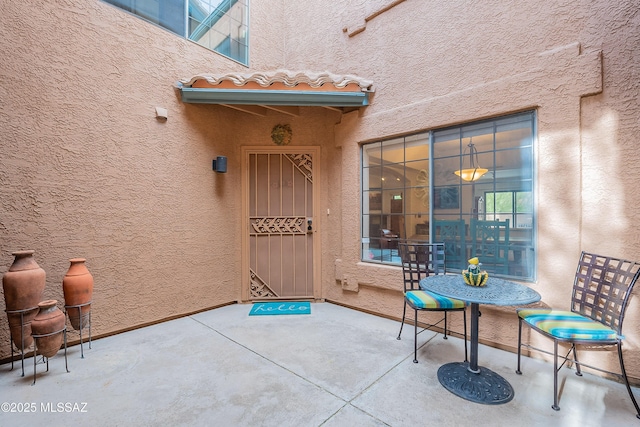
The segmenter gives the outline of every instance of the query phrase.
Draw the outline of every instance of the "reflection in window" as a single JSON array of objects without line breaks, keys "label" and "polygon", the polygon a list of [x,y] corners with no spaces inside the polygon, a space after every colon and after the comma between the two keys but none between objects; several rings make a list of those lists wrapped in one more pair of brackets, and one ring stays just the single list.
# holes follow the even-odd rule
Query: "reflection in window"
[{"label": "reflection in window", "polygon": [[189,0],[189,29],[188,38],[206,47],[238,61],[248,65],[248,0]]},{"label": "reflection in window", "polygon": [[248,0],[103,0],[109,3],[134,14],[148,21],[163,27],[179,35],[246,65],[248,64],[248,15],[249,9]]},{"label": "reflection in window", "polygon": [[363,221],[362,226],[363,248],[363,260],[375,262],[388,262],[398,264],[397,240],[401,238],[413,237],[418,233],[428,238],[429,174],[428,133],[364,145],[362,154],[363,170]]},{"label": "reflection in window", "polygon": [[[489,274],[534,281],[536,263],[533,158],[535,112],[527,112],[509,116],[426,132],[420,134],[364,145],[362,151],[362,196],[362,261],[398,264],[397,239],[414,239],[445,243],[447,270],[454,272],[466,268],[467,260],[473,256],[478,256]],[[470,168],[469,147],[471,143],[477,152],[474,163],[489,172],[472,181],[466,181],[454,172]]]},{"label": "reflection in window", "polygon": [[533,199],[531,191],[501,191],[499,192],[487,192],[485,195],[486,209],[485,218],[488,220],[501,220],[510,219],[513,228],[531,228],[533,217]]}]

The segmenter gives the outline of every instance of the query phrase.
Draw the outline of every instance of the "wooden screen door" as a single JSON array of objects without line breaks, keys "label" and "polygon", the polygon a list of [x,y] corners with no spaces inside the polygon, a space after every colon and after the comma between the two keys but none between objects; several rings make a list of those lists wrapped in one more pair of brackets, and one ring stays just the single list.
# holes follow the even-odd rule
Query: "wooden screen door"
[{"label": "wooden screen door", "polygon": [[319,149],[315,147],[289,147],[259,148],[243,147],[244,181],[243,185],[245,221],[243,244],[244,253],[243,262],[243,300],[317,298],[315,258],[318,254],[317,241],[314,237],[318,226],[315,220],[314,210],[317,195],[314,189],[314,180],[317,176],[318,168],[314,161],[319,160]]}]

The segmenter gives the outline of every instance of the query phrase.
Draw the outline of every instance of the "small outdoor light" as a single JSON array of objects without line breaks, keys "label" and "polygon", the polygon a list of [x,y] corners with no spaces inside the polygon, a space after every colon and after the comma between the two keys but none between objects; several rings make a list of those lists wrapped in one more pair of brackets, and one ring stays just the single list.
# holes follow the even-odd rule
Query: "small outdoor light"
[{"label": "small outdoor light", "polygon": [[[469,155],[469,163],[470,168],[458,170],[454,172],[458,176],[465,181],[471,182],[477,180],[489,171],[487,169],[479,167],[477,150],[472,142],[471,138],[468,145]],[[464,159],[464,152],[463,157]]]},{"label": "small outdoor light", "polygon": [[216,159],[213,159],[212,164],[212,169],[217,172],[220,173],[226,173],[227,171],[227,157],[225,156],[217,156]]}]

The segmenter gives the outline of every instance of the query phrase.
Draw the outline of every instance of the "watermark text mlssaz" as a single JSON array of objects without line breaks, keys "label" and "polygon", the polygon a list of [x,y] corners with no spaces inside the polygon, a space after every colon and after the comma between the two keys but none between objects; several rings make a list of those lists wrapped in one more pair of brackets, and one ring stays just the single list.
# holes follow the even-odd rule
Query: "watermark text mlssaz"
[{"label": "watermark text mlssaz", "polygon": [[88,406],[87,402],[42,402],[38,403],[34,402],[4,402],[0,404],[0,411],[4,413],[34,413],[38,412],[53,413],[84,413],[88,412]]}]

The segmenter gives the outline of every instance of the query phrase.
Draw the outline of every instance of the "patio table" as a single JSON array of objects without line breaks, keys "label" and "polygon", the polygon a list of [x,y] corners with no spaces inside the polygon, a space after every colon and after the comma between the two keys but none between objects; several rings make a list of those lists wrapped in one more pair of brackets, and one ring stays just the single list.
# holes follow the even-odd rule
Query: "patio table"
[{"label": "patio table", "polygon": [[470,362],[452,362],[441,366],[438,371],[438,378],[441,384],[449,391],[469,401],[486,404],[500,404],[509,402],[514,397],[514,391],[509,382],[498,374],[485,367],[478,366],[478,324],[480,314],[479,304],[499,305],[504,306],[529,304],[540,300],[540,294],[534,290],[524,285],[502,279],[490,277],[484,287],[476,287],[465,284],[462,275],[435,275],[424,278],[420,281],[420,285],[423,290],[440,294],[447,297],[459,299],[470,303],[471,309],[470,354]]}]

